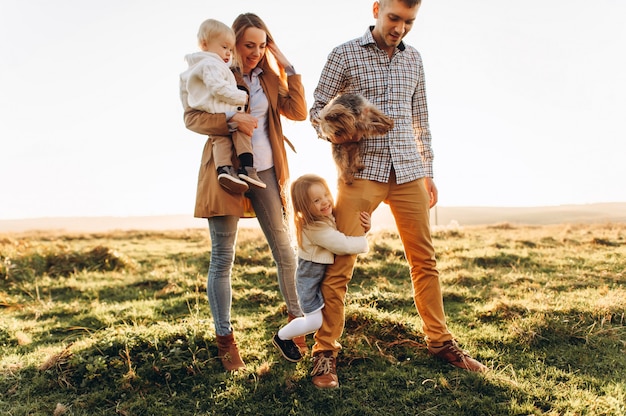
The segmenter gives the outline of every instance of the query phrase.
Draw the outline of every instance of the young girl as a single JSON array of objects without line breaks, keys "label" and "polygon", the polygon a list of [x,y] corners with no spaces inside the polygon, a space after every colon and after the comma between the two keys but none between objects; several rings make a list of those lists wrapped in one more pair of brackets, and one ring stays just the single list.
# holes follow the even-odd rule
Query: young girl
[{"label": "young girl", "polygon": [[[320,285],[325,273],[326,265],[334,263],[334,255],[360,254],[368,252],[368,243],[365,236],[347,236],[337,230],[333,214],[334,204],[330,190],[325,180],[318,175],[306,174],[295,180],[291,186],[291,194],[298,247],[298,265],[296,275],[296,285],[299,304],[305,316],[293,320],[279,330],[273,338],[273,343],[287,360],[296,362],[302,359],[302,353],[291,339],[317,331],[322,323],[322,311],[324,300],[320,290]],[[371,218],[368,212],[359,212],[360,221],[365,233],[371,229]]]}]

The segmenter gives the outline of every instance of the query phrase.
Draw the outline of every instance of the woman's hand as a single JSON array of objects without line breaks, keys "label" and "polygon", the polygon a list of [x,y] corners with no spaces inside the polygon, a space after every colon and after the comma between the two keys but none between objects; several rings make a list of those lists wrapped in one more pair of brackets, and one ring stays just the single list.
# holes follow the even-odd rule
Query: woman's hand
[{"label": "woman's hand", "polygon": [[253,130],[258,126],[258,122],[257,118],[247,113],[242,113],[238,112],[230,118],[229,122],[237,124],[237,130],[246,135],[250,137],[253,133]]},{"label": "woman's hand", "polygon": [[291,66],[290,62],[288,60],[280,50],[276,44],[275,42],[271,42],[267,44],[267,47],[277,60],[278,64],[284,68]]},{"label": "woman's hand", "polygon": [[371,228],[371,216],[368,212],[364,211],[363,211],[359,213],[360,217],[360,221],[365,233],[367,233]]}]

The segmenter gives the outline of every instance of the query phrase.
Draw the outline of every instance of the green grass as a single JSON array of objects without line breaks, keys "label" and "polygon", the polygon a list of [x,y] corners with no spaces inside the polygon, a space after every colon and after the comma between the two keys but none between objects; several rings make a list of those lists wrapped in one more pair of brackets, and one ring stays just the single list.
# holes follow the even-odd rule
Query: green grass
[{"label": "green grass", "polygon": [[414,310],[408,269],[397,234],[389,231],[371,234],[369,255],[360,257],[348,292],[343,349],[337,362],[341,388],[324,392],[311,385],[309,359],[294,365],[283,360],[271,344],[271,336],[288,318],[277,286],[274,262],[259,230],[241,230],[233,276],[233,324],[247,370],[232,374],[224,372],[218,359],[213,326],[205,292],[210,250],[207,230],[81,234],[33,233],[0,235],[0,414],[15,415],[626,415],[626,224],[527,227],[504,224],[490,227],[442,228],[434,233],[448,324],[463,346],[492,369],[487,375],[461,371],[427,356],[419,317]]}]

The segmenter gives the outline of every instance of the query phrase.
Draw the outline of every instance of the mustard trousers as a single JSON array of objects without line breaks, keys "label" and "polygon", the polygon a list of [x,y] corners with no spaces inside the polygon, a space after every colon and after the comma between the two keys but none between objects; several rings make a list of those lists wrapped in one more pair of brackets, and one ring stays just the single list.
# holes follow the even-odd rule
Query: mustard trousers
[{"label": "mustard trousers", "polygon": [[[428,345],[437,346],[453,338],[447,327],[434,249],[431,238],[430,229],[429,195],[426,190],[423,179],[400,185],[396,184],[395,176],[392,172],[389,182],[383,183],[356,178],[351,186],[339,181],[335,214],[338,230],[350,236],[364,235],[358,215],[360,211],[373,212],[382,201],[388,204],[394,217],[410,269],[415,306],[423,322],[423,329]],[[321,289],[324,298],[323,321],[321,328],[315,333],[315,343],[312,350],[313,354],[322,351],[333,351],[335,356],[342,347],[338,340],[342,334],[345,323],[345,298],[356,260],[357,255],[336,256],[334,264],[328,265]]]}]

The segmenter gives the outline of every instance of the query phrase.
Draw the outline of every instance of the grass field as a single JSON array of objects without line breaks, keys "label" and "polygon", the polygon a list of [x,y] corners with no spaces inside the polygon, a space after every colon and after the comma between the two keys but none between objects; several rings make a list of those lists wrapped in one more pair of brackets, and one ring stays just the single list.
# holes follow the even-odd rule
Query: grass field
[{"label": "grass field", "polygon": [[271,344],[271,337],[287,319],[269,250],[259,230],[241,229],[234,271],[233,323],[247,370],[232,374],[224,373],[216,354],[215,335],[205,291],[210,249],[207,230],[154,231],[127,231],[100,233],[57,233],[53,232],[0,234],[0,414],[15,415],[626,415],[626,224],[519,226],[504,224],[492,226],[438,228],[434,235],[449,326],[464,347],[492,369],[486,375],[464,372],[427,356],[420,321],[413,304],[408,270],[397,235],[390,230],[370,234],[370,254],[360,257],[347,297],[346,325],[338,365],[340,389],[319,391],[310,383],[310,360],[292,364],[283,360]]}]

